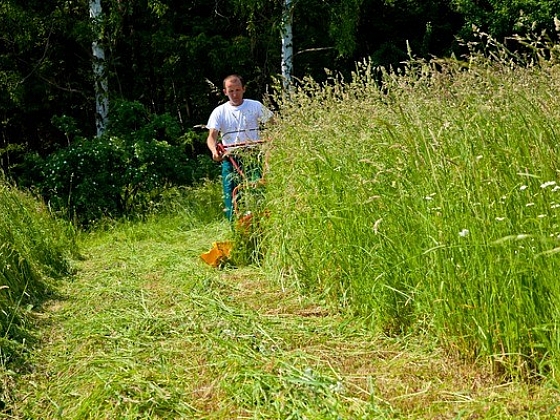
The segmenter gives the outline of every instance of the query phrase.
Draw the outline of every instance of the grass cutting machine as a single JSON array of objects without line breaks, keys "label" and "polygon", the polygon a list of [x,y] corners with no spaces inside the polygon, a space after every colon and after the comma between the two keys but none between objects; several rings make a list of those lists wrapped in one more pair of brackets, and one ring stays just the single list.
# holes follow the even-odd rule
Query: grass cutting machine
[{"label": "grass cutting machine", "polygon": [[[232,225],[237,241],[237,248],[244,248],[244,250],[255,250],[258,237],[256,230],[255,214],[259,214],[262,206],[264,180],[263,176],[264,164],[262,145],[265,141],[255,141],[244,143],[239,143],[229,146],[218,143],[216,148],[222,159],[228,159],[235,171],[234,187],[232,193],[233,216]],[[214,267],[219,267],[231,258],[234,247],[233,241],[225,241],[221,242],[214,242],[212,248],[207,252],[200,256],[205,262]]]}]

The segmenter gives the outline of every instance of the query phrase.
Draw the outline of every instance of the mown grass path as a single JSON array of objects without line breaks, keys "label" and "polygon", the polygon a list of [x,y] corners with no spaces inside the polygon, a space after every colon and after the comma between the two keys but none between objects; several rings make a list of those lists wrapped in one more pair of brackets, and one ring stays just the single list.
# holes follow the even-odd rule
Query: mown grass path
[{"label": "mown grass path", "polygon": [[349,320],[323,304],[319,296],[304,296],[279,280],[253,267],[217,270],[204,265],[198,256],[228,231],[222,224],[200,226],[177,219],[162,219],[140,224],[123,225],[108,232],[85,236],[80,240],[84,259],[77,262],[77,275],[60,287],[60,298],[50,303],[40,318],[40,342],[30,360],[32,370],[17,383],[14,404],[6,418],[23,419],[321,419],[434,418],[556,418],[559,412],[557,392],[543,384],[503,383],[479,367],[459,362],[427,347],[428,339],[389,339],[367,331],[359,320]]}]

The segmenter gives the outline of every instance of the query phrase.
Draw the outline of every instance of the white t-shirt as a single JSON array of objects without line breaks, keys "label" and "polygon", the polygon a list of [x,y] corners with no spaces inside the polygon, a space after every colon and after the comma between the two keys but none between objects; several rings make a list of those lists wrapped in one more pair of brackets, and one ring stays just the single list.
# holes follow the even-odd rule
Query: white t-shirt
[{"label": "white t-shirt", "polygon": [[259,101],[244,98],[242,104],[238,106],[234,106],[227,102],[214,109],[209,118],[207,125],[208,129],[217,129],[221,134],[222,143],[226,146],[231,146],[240,143],[245,143],[260,140],[259,131],[260,125],[266,122],[273,116],[272,112]]}]

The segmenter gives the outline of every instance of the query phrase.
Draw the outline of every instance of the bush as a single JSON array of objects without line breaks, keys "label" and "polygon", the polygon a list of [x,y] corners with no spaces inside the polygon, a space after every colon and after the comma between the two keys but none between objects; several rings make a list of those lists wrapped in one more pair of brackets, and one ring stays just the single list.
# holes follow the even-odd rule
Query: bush
[{"label": "bush", "polygon": [[191,185],[199,178],[211,176],[215,168],[208,156],[195,156],[195,148],[202,135],[192,132],[181,135],[179,124],[169,115],[150,115],[139,103],[121,102],[112,107],[112,121],[106,134],[100,138],[90,139],[76,138],[68,148],[61,149],[43,159],[35,155],[27,157],[27,166],[33,166],[38,174],[27,180],[27,186],[34,185],[53,208],[75,218],[80,224],[88,224],[103,217],[117,217],[151,210],[165,190],[173,186]]}]

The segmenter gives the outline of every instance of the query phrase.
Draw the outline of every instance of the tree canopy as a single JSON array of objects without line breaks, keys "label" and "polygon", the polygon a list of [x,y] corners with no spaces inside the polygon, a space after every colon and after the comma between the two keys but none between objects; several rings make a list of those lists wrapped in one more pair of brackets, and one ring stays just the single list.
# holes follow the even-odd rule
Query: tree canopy
[{"label": "tree canopy", "polygon": [[[260,98],[281,69],[280,29],[283,0],[196,0],[187,2],[175,0],[102,0],[105,16],[103,22],[104,39],[108,63],[111,96],[144,103],[153,113],[170,112],[187,128],[204,122],[209,111],[220,99],[220,83],[225,74],[241,72],[249,82],[249,93]],[[407,58],[407,42],[418,56],[447,55],[453,50],[456,36],[468,37],[471,25],[475,24],[495,36],[502,37],[533,27],[552,29],[554,16],[560,13],[560,1],[446,0],[419,1],[415,0],[317,0],[299,1],[294,2],[294,77],[323,77],[324,68],[343,72],[352,70],[355,62],[367,57],[380,65],[395,64]],[[86,0],[62,0],[42,1],[0,0],[0,18],[4,31],[0,44],[0,113],[2,120],[3,144],[26,144],[33,150],[50,151],[67,143],[67,136],[51,122],[54,117],[63,115],[74,119],[82,134],[89,136],[93,131],[94,100],[91,47],[92,30]]]},{"label": "tree canopy", "polygon": [[[281,74],[282,13],[285,0],[102,0],[101,35],[105,56],[110,103],[125,101],[142,105],[149,115],[167,115],[176,120],[183,134],[188,133],[197,125],[205,123],[212,108],[222,101],[221,86],[224,75],[240,72],[247,81],[247,95],[260,99],[270,90]],[[70,145],[79,138],[93,138],[95,134],[95,78],[93,70],[92,39],[100,34],[92,29],[88,0],[0,0],[0,23],[4,29],[0,41],[0,116],[2,136],[0,147],[1,165],[5,172],[13,171],[14,165],[31,152],[44,157]],[[447,56],[458,50],[457,38],[467,39],[472,35],[473,25],[501,40],[513,34],[554,29],[554,17],[560,14],[560,0],[484,0],[305,0],[293,0],[293,78],[309,77],[320,80],[326,77],[325,68],[345,75],[355,70],[355,63],[367,59],[378,66],[397,66],[407,59],[410,50],[416,57]],[[193,156],[202,151],[195,140]]]}]

